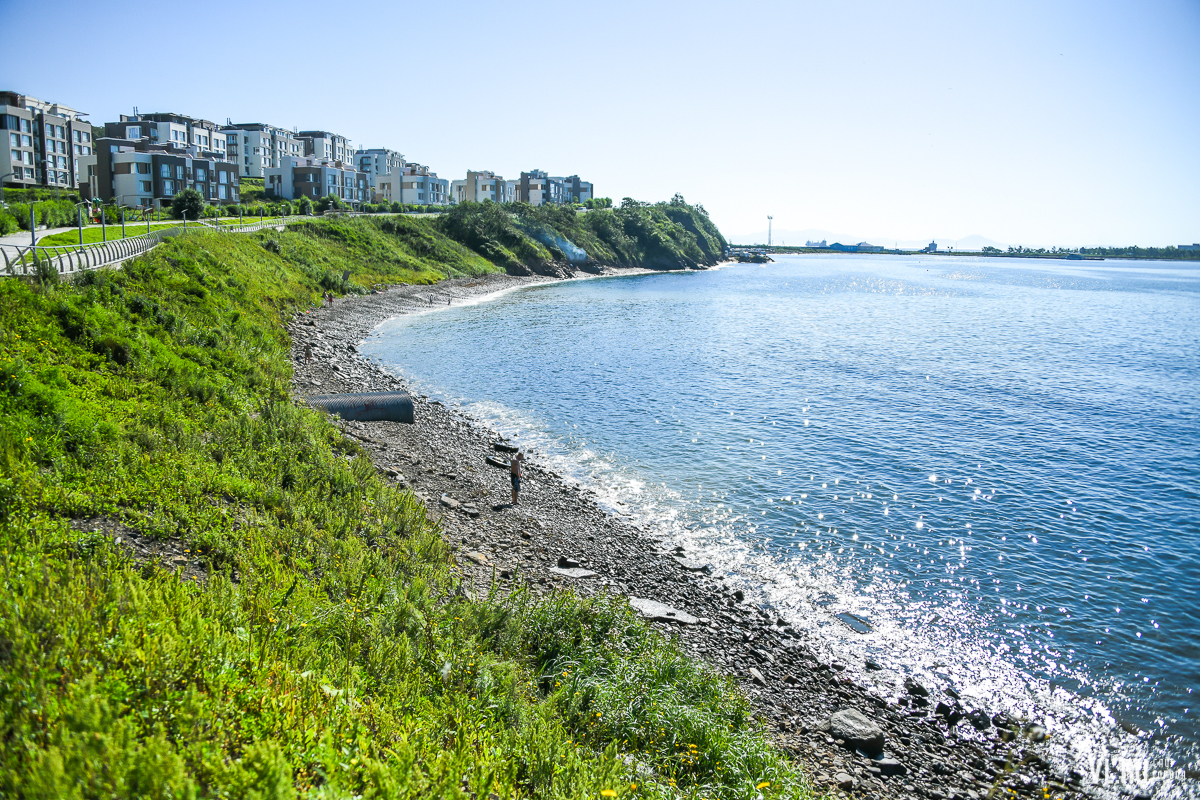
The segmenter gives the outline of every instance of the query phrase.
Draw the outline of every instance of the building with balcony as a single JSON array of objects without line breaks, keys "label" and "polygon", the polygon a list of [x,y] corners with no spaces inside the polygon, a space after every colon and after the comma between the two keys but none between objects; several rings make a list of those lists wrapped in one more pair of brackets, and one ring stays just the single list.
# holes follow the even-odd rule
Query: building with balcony
[{"label": "building with balcony", "polygon": [[351,144],[345,137],[326,131],[300,131],[296,135],[304,144],[303,156],[332,161],[339,161],[349,163],[353,161],[353,150]]},{"label": "building with balcony", "polygon": [[12,91],[0,91],[0,134],[3,138],[3,147],[0,151],[0,184],[10,188],[24,188],[43,187],[69,189],[78,189],[79,157],[92,155],[92,127],[85,118],[87,114],[60,104],[48,102]]},{"label": "building with balcony", "polygon": [[194,147],[200,154],[227,161],[227,138],[216,123],[171,112],[142,114],[135,112],[134,116],[121,115],[119,122],[109,122],[104,124],[104,135],[108,138],[136,141],[144,139],[153,144],[184,148]]},{"label": "building with balcony", "polygon": [[360,149],[355,153],[354,162],[360,171],[367,172],[371,177],[371,185],[374,187],[380,179],[386,178],[403,169],[406,163],[403,154],[386,148],[372,148],[370,149]]},{"label": "building with balcony", "polygon": [[530,172],[523,172],[515,190],[516,202],[523,202],[531,205],[538,206],[548,203],[560,204],[565,202],[565,188],[561,178],[550,178],[545,171],[534,170]]},{"label": "building with balcony", "polygon": [[450,187],[450,203],[472,202],[481,202],[488,200],[499,203],[510,203],[515,201],[517,181],[508,181],[490,171],[468,171],[466,179],[453,181]]},{"label": "building with balcony", "polygon": [[594,197],[593,183],[582,181],[576,174],[565,178],[551,178],[550,180],[562,183],[564,188],[564,202],[581,204]]},{"label": "building with balcony", "polygon": [[102,137],[96,140],[93,155],[80,157],[80,190],[83,197],[128,206],[157,209],[170,202],[176,194],[186,188],[196,189],[211,204],[233,204],[239,202],[239,175],[238,166],[194,145],[188,146],[177,142],[153,142],[147,137],[132,139]]},{"label": "building with balcony", "polygon": [[375,202],[398,202],[406,204],[431,205],[448,205],[451,201],[450,181],[440,178],[426,166],[410,163],[388,176],[377,178],[375,188]]},{"label": "building with balcony", "polygon": [[263,178],[266,169],[279,167],[283,157],[297,158],[304,155],[305,143],[294,131],[262,123],[246,123],[234,124],[229,121],[219,134],[225,137],[228,160],[238,164],[242,177]]},{"label": "building with balcony", "polygon": [[264,179],[264,187],[266,198],[293,200],[306,197],[315,202],[331,193],[355,208],[371,199],[370,175],[345,162],[307,157],[284,157],[280,166],[266,169]]}]

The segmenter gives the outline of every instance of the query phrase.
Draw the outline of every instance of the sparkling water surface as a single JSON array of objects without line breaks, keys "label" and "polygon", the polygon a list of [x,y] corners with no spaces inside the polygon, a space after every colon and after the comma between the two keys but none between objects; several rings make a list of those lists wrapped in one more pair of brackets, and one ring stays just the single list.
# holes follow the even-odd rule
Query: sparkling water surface
[{"label": "sparkling water surface", "polygon": [[[518,290],[481,303],[389,320],[362,347],[424,392],[448,401],[536,451],[539,459],[597,490],[603,503],[712,562],[724,581],[773,606],[885,697],[898,696],[905,674],[961,692],[965,704],[1047,721],[1054,751],[1101,785],[1190,797],[1200,735],[1193,693],[1200,686],[1200,267],[1182,262],[1069,261],[840,255],[779,257],[774,264],[567,282]],[[867,657],[886,667],[867,673]]]}]

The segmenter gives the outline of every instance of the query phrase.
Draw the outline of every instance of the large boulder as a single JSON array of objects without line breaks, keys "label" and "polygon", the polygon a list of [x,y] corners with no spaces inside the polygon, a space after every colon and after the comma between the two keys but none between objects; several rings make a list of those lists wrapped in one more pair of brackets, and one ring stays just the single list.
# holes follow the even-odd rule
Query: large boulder
[{"label": "large boulder", "polygon": [[830,717],[830,733],[833,738],[844,740],[847,746],[858,750],[868,756],[877,757],[882,753],[884,745],[884,731],[862,712],[852,708],[837,711]]}]

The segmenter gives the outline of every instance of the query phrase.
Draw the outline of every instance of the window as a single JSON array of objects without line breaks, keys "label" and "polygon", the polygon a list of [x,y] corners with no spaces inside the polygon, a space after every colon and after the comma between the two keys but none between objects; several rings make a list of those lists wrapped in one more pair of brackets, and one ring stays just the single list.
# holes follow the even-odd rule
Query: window
[{"label": "window", "polygon": [[85,143],[90,143],[91,138],[90,133],[86,132],[82,132],[82,141]]},{"label": "window", "polygon": [[90,147],[84,147],[83,149],[84,153],[82,154],[87,155],[91,155],[92,151]]},{"label": "window", "polygon": [[21,140],[22,146],[27,147],[32,147],[32,138],[27,135],[22,135]]},{"label": "window", "polygon": [[220,184],[226,184],[228,181],[228,172],[221,170],[223,171],[218,171],[218,179]]},{"label": "window", "polygon": [[206,170],[203,168],[196,168],[196,180],[202,182],[206,180]]},{"label": "window", "polygon": [[64,139],[66,138],[65,134],[64,127],[60,125],[56,126],[55,125],[57,138]]},{"label": "window", "polygon": [[13,133],[9,133],[10,143],[12,147],[20,147],[20,138],[19,134]]},{"label": "window", "polygon": [[222,200],[227,199],[227,188],[223,183],[218,186],[218,198]]},{"label": "window", "polygon": [[160,173],[161,177],[165,179],[170,177],[170,165],[165,163],[160,165]]},{"label": "window", "polygon": [[23,153],[24,157],[24,163],[32,165],[33,163],[33,156],[32,152],[26,151]]},{"label": "window", "polygon": [[181,165],[176,165],[176,180],[182,180],[184,176],[184,167]]},{"label": "window", "polygon": [[32,133],[32,129],[31,120],[21,118],[20,121],[20,130],[25,133]]},{"label": "window", "polygon": [[58,167],[64,169],[67,167],[67,160],[65,156],[59,156],[57,160],[58,162]]},{"label": "window", "polygon": [[80,137],[81,132],[77,130],[73,130],[73,138],[74,142],[81,142],[81,135]]},{"label": "window", "polygon": [[141,126],[127,126],[126,133],[126,139],[141,139]]},{"label": "window", "polygon": [[20,151],[16,150],[12,150],[10,154],[11,158],[14,163],[21,163],[22,157]]},{"label": "window", "polygon": [[81,145],[75,143],[74,147],[74,151],[75,155],[82,155],[82,149]]},{"label": "window", "polygon": [[152,185],[150,181],[139,181],[140,191],[146,193],[152,193]]},{"label": "window", "polygon": [[144,162],[136,162],[136,170],[138,174],[150,174],[150,170],[151,164]]},{"label": "window", "polygon": [[163,191],[164,196],[172,196],[174,193],[174,182],[170,180],[164,180],[162,183]]}]

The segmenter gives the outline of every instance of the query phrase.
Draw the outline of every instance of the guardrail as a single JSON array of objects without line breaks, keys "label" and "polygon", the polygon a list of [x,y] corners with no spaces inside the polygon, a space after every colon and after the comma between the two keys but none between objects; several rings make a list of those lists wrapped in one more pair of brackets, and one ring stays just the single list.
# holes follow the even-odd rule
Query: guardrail
[{"label": "guardrail", "polygon": [[307,217],[294,215],[285,217],[264,217],[252,222],[222,225],[204,221],[154,229],[148,233],[111,241],[69,245],[18,245],[0,244],[0,256],[3,260],[4,276],[31,276],[37,274],[39,267],[51,269],[61,275],[99,268],[120,263],[143,254],[167,239],[192,231],[216,231],[228,233],[250,233],[269,228],[280,228],[287,224]]}]

